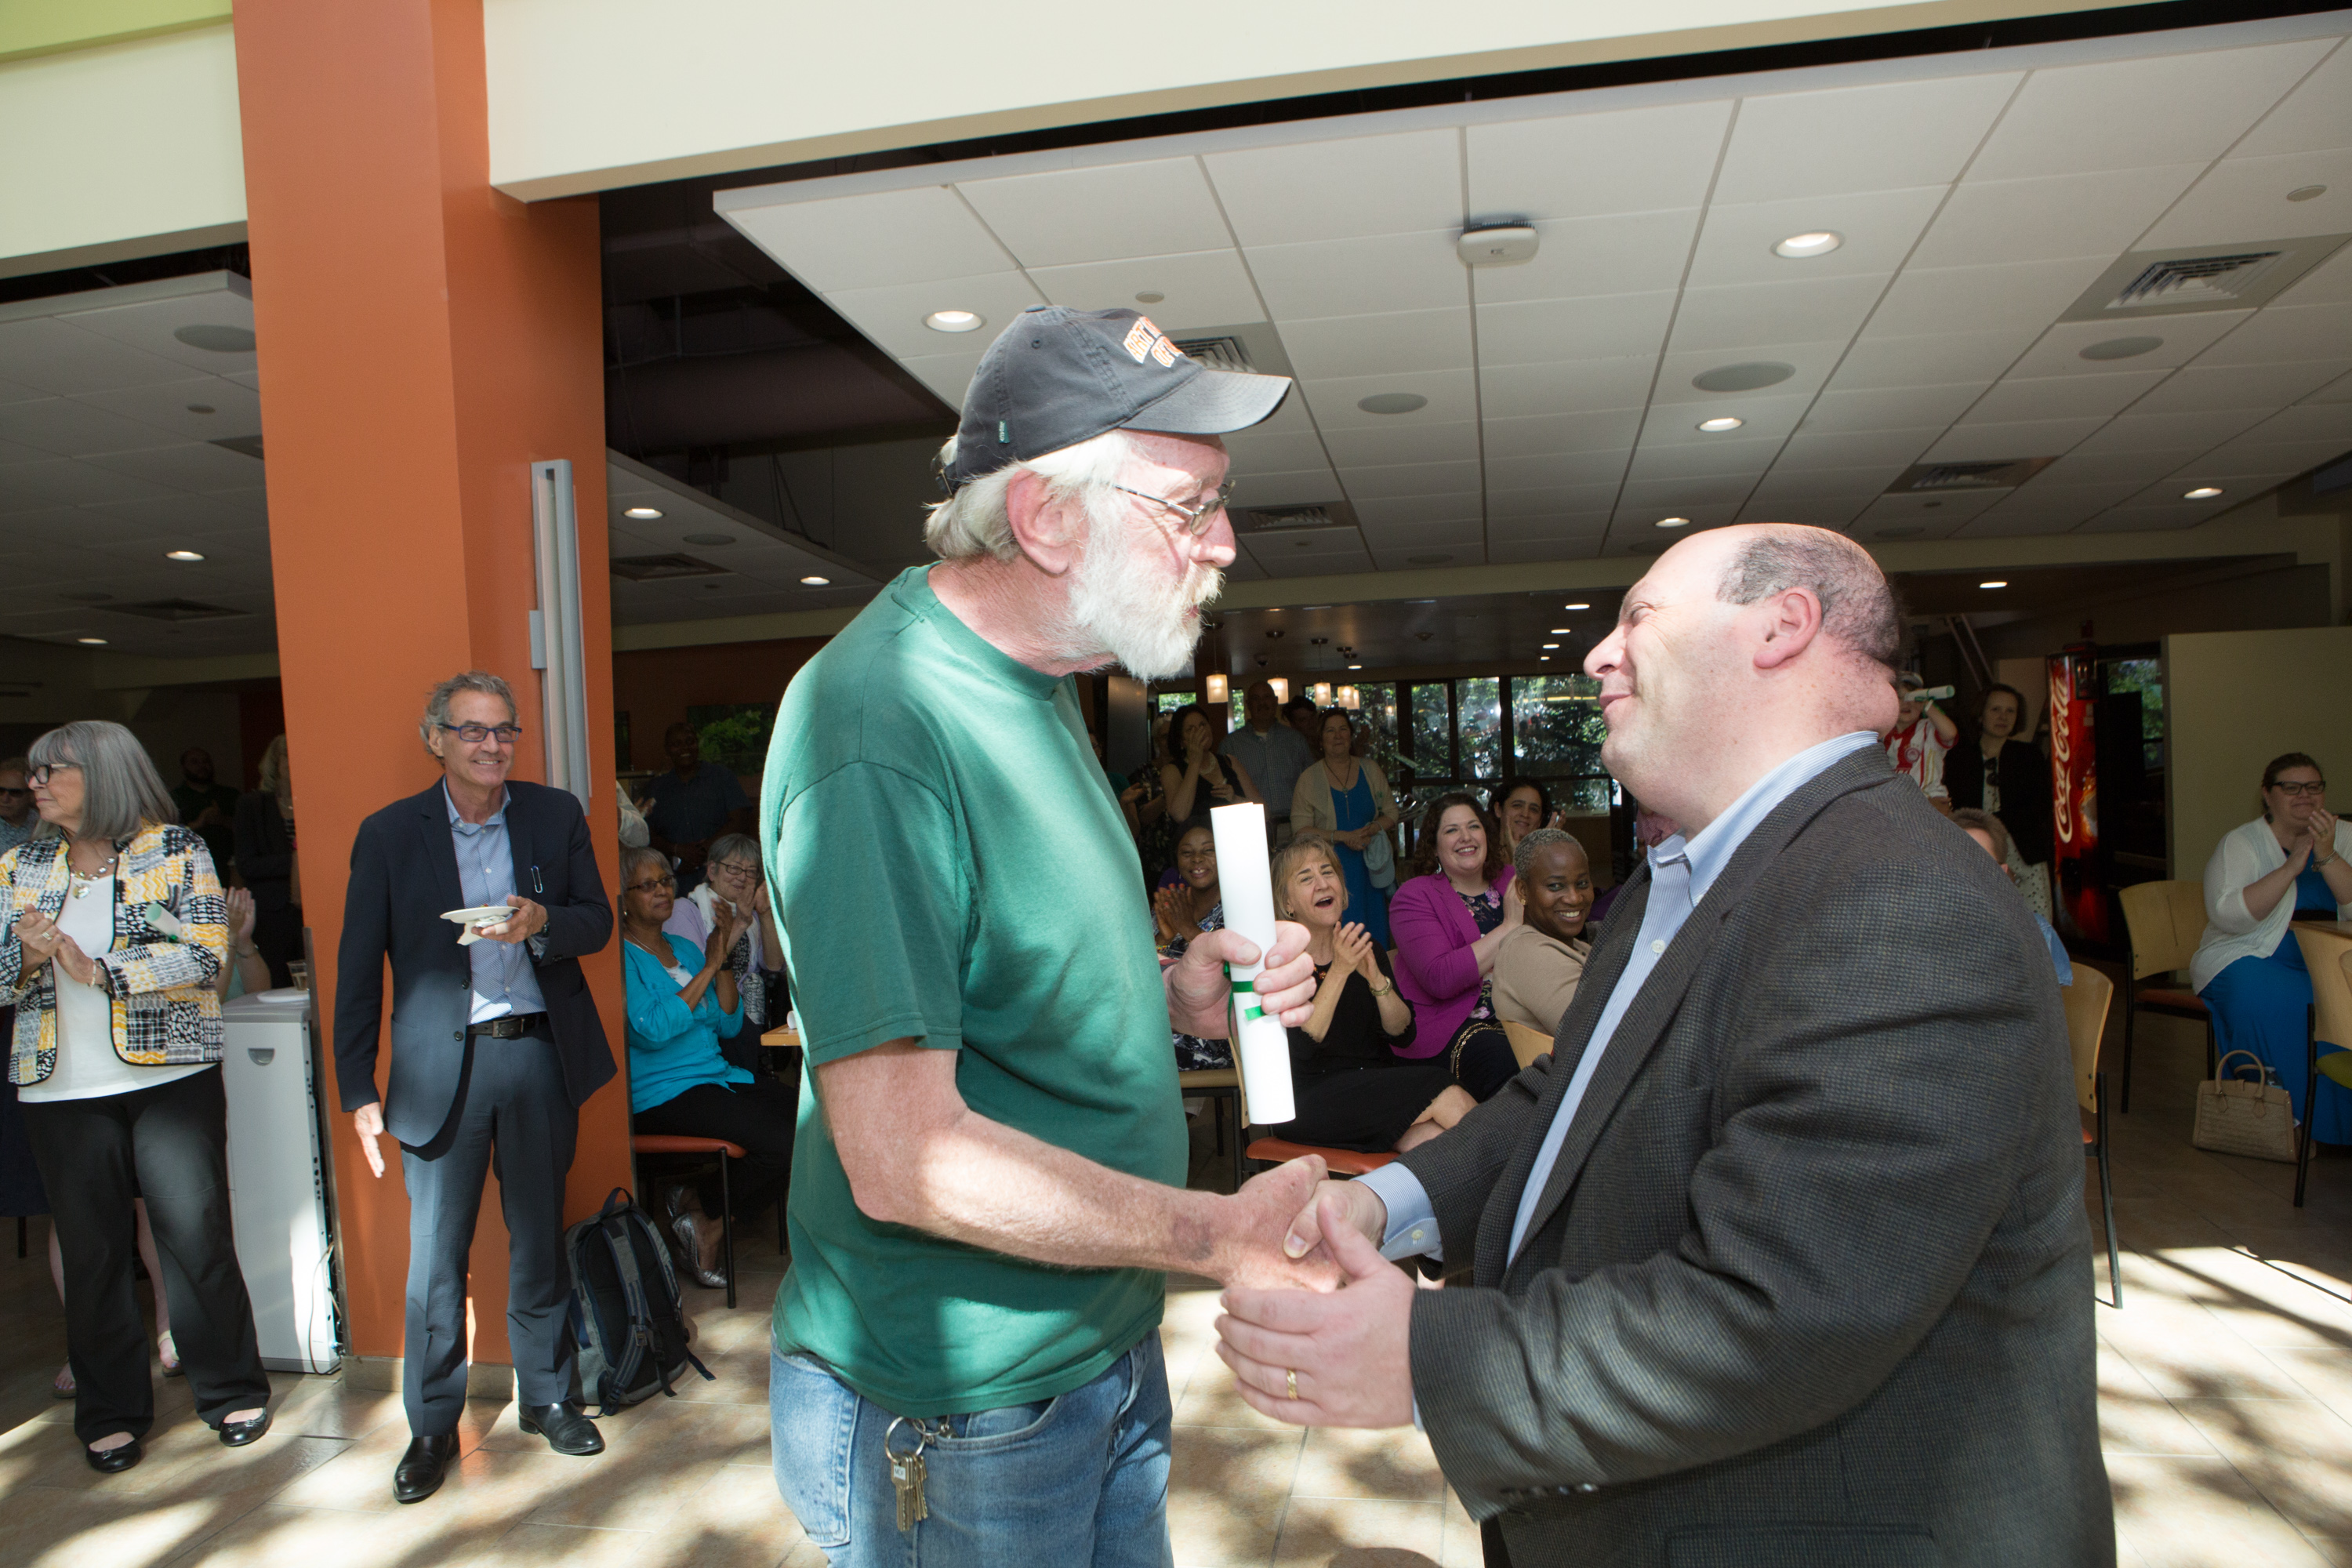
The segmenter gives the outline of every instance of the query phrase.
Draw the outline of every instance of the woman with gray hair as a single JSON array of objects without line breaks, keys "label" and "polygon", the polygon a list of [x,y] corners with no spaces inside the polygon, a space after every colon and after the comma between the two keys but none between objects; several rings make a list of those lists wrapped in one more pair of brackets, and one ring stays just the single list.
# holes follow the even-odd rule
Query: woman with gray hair
[{"label": "woman with gray hair", "polygon": [[705,867],[706,879],[677,901],[665,930],[701,948],[731,910],[742,931],[728,956],[740,996],[747,1034],[736,1037],[750,1047],[730,1054],[743,1066],[757,1068],[758,1035],[772,1020],[781,1020],[789,1004],[782,948],[765,880],[757,840],[745,834],[725,834],[712,841]]},{"label": "woman with gray hair", "polygon": [[217,979],[227,951],[225,902],[207,849],[186,827],[140,742],[120,724],[82,721],[46,733],[31,748],[29,779],[43,826],[34,838],[0,857],[6,928],[0,931],[0,1001],[16,1006],[9,1068],[62,1247],[78,1433],[91,1468],[112,1474],[137,1465],[154,1412],[144,1331],[133,1292],[133,1197],[143,1192],[162,1264],[174,1338],[201,1416],[229,1447],[253,1443],[268,1428],[268,1385],[230,1225]]}]

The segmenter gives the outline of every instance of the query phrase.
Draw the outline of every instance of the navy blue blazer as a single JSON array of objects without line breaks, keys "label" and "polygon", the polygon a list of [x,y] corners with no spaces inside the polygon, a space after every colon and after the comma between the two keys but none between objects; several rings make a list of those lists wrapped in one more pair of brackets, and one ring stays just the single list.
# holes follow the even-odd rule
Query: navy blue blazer
[{"label": "navy blue blazer", "polygon": [[[443,912],[465,906],[443,784],[429,788],[365,818],[354,839],[339,953],[334,1014],[334,1054],[341,1109],[352,1112],[379,1099],[375,1079],[386,959],[391,967],[393,1055],[385,1094],[385,1129],[404,1145],[429,1143],[446,1121],[459,1085],[472,993],[469,952]],[[615,1063],[578,959],[609,942],[614,921],[582,807],[567,791],[510,779],[506,820],[518,891],[548,910],[544,952],[533,961],[571,1102],[575,1108],[615,1075]]]}]

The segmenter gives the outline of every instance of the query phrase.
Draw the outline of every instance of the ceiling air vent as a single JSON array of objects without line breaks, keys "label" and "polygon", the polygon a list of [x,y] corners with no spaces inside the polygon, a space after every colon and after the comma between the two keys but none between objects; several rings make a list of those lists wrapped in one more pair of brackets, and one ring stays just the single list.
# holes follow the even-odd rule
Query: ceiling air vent
[{"label": "ceiling air vent", "polygon": [[2339,234],[2300,238],[2256,240],[2234,244],[2145,250],[2126,254],[2110,266],[2060,319],[2071,321],[2112,320],[2213,310],[2242,310],[2264,305],[2338,248],[2349,236]]},{"label": "ceiling air vent", "polygon": [[1237,532],[1256,536],[1324,530],[1350,526],[1349,520],[1339,515],[1339,509],[1335,503],[1248,509],[1236,513]]},{"label": "ceiling air vent", "polygon": [[124,614],[149,619],[174,623],[241,617],[249,615],[247,611],[182,598],[174,598],[128,604],[109,604],[103,606],[110,613]]},{"label": "ceiling air vent", "polygon": [[684,553],[665,553],[610,559],[609,569],[613,574],[638,582],[727,574],[728,569]]},{"label": "ceiling air vent", "polygon": [[1887,494],[2015,488],[2055,460],[2055,456],[2026,458],[1961,461],[1913,465],[1890,487]]},{"label": "ceiling air vent", "polygon": [[1231,335],[1203,338],[1172,340],[1176,348],[1208,369],[1243,374],[1256,374],[1242,343]]}]

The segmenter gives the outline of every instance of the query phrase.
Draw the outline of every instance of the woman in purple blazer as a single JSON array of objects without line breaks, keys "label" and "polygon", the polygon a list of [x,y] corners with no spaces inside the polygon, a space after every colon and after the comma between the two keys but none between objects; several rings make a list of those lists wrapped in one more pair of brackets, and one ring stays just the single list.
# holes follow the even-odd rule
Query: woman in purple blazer
[{"label": "woman in purple blazer", "polygon": [[1523,907],[1509,884],[1513,874],[1496,825],[1473,795],[1451,791],[1431,801],[1423,818],[1412,868],[1417,874],[1395,890],[1389,915],[1397,953],[1396,984],[1416,1014],[1416,1036],[1398,1055],[1415,1059],[1444,1058],[1457,1082],[1482,1102],[1502,1088],[1519,1070],[1507,1034],[1494,1014],[1488,992],[1495,952],[1523,920]]}]

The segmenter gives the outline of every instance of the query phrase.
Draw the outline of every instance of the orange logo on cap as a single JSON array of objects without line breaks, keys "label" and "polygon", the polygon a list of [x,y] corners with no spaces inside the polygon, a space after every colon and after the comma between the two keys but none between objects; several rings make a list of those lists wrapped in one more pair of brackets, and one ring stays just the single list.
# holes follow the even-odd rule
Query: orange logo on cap
[{"label": "orange logo on cap", "polygon": [[1138,363],[1142,363],[1148,356],[1164,367],[1171,367],[1175,359],[1182,356],[1182,351],[1175,346],[1148,318],[1139,317],[1122,342],[1122,345]]}]

